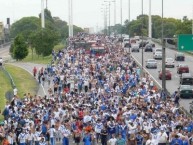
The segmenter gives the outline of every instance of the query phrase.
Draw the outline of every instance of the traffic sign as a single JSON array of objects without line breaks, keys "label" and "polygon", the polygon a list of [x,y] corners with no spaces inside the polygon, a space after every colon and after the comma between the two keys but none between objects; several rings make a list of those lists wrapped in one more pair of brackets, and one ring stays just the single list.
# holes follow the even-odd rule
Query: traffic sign
[{"label": "traffic sign", "polygon": [[180,34],[182,35],[178,35],[178,50],[181,51],[193,51],[193,35],[189,34]]}]

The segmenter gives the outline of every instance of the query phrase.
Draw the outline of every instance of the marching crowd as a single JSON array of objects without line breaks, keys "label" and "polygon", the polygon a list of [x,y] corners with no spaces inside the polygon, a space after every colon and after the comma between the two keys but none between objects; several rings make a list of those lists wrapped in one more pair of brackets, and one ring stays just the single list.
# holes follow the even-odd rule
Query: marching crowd
[{"label": "marching crowd", "polygon": [[181,112],[178,107],[178,93],[176,92],[171,96],[167,96],[159,91],[148,74],[141,75],[141,71],[131,56],[123,51],[118,45],[109,46],[110,51],[102,56],[98,57],[85,53],[84,49],[76,49],[68,48],[53,54],[54,61],[46,68],[37,69],[33,69],[34,75],[39,81],[39,83],[48,83],[49,88],[46,96],[31,95],[30,93],[24,95],[23,100],[19,99],[19,96],[15,95],[11,103],[7,103],[3,112],[5,120],[0,126],[0,136],[3,145],[14,145],[18,144],[23,145],[53,145],[57,144],[68,145],[108,145],[164,145],[168,144],[175,145],[192,145],[192,139],[193,121]]}]

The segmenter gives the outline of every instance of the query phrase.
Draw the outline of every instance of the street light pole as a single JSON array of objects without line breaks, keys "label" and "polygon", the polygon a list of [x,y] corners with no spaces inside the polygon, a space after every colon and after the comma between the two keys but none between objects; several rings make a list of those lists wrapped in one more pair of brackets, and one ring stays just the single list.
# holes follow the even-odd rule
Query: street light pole
[{"label": "street light pole", "polygon": [[122,0],[120,0],[120,14],[121,26],[121,49],[122,47]]},{"label": "street light pole", "polygon": [[148,34],[149,38],[152,38],[152,23],[151,10],[151,0],[149,0],[149,36]]},{"label": "street light pole", "polygon": [[162,89],[165,93],[166,91],[166,81],[165,70],[166,72],[165,68],[166,70],[165,65],[165,59],[166,55],[165,57],[166,54],[165,49],[165,45],[164,32],[163,17],[164,12],[163,11],[163,3],[164,5],[163,0],[162,1],[162,57],[163,55],[162,60]]},{"label": "street light pole", "polygon": [[128,21],[130,24],[130,0],[128,0]]},{"label": "street light pole", "polygon": [[142,73],[143,75],[144,63],[144,58],[143,45],[143,22],[144,24],[143,20],[144,22],[143,9],[143,0],[142,1],[142,27],[141,31],[142,35],[142,64],[141,62],[142,66]]},{"label": "street light pole", "polygon": [[114,0],[114,27],[116,24],[116,0]]},{"label": "street light pole", "polygon": [[109,2],[109,38],[110,36],[110,0]]},{"label": "street light pole", "polygon": [[42,28],[45,28],[45,21],[44,8],[44,0],[41,0],[41,24]]},{"label": "street light pole", "polygon": [[68,0],[69,16],[69,37],[73,37],[73,0]]}]

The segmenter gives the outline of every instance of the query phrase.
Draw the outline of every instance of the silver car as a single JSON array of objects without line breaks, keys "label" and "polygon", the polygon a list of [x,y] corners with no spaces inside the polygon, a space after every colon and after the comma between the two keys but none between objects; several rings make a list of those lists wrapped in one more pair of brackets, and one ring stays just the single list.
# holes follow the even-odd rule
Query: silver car
[{"label": "silver car", "polygon": [[139,45],[133,45],[131,48],[131,52],[139,52]]},{"label": "silver car", "polygon": [[157,66],[157,61],[154,59],[148,59],[146,62],[146,68],[155,68],[156,70]]},{"label": "silver car", "polygon": [[162,52],[155,52],[153,56],[154,59],[162,59]]},{"label": "silver car", "polygon": [[174,68],[175,67],[175,63],[173,58],[166,58],[165,65],[167,67],[173,67]]}]

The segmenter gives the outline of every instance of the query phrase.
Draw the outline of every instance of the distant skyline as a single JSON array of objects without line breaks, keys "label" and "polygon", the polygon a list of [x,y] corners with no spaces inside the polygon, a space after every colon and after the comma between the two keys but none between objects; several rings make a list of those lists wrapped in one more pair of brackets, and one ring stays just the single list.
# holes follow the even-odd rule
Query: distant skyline
[{"label": "distant skyline", "polygon": [[[103,27],[104,21],[104,16],[102,12],[103,5],[105,0],[73,0],[73,16],[74,14],[73,21],[74,24],[83,28],[88,27],[100,28]],[[1,5],[0,6],[0,21],[6,22],[6,17],[10,17],[12,23],[19,19],[23,17],[34,16],[38,17],[38,15],[41,11],[41,0],[0,0]],[[185,16],[192,20],[193,14],[193,0],[164,0],[164,17],[171,17],[181,19]],[[57,16],[64,20],[68,23],[68,0],[48,0],[48,8],[51,12],[53,16]],[[137,16],[141,14],[142,11],[141,6],[141,0],[130,0],[131,4],[131,20],[136,19]],[[161,0],[152,0],[152,15],[161,15]],[[123,8],[122,12],[123,18],[123,24],[128,17],[128,0],[122,0],[123,4],[122,6]],[[115,22],[120,23],[120,0],[116,0],[116,14],[117,18]],[[144,14],[148,15],[149,11],[149,0],[144,0]],[[111,25],[115,24],[114,23],[114,4],[112,1],[111,6]]]}]

